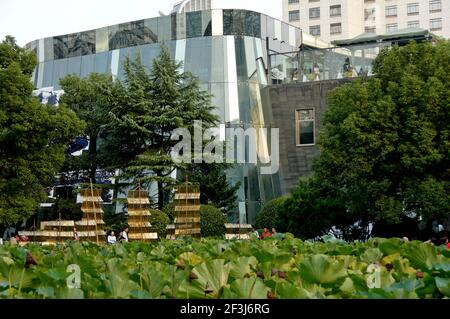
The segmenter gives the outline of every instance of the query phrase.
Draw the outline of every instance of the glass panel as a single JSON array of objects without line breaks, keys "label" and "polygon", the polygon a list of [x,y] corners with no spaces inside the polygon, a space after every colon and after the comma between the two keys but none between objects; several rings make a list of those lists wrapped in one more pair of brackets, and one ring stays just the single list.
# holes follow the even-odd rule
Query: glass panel
[{"label": "glass panel", "polygon": [[144,20],[138,20],[140,21],[129,22],[109,27],[109,49],[112,50],[116,49],[129,47],[144,44]]},{"label": "glass panel", "polygon": [[45,38],[44,41],[44,60],[46,61],[55,59],[54,58],[54,53],[53,42],[53,38]]},{"label": "glass panel", "polygon": [[223,10],[223,34],[226,35],[232,35],[233,33],[233,10]]},{"label": "glass panel", "polygon": [[81,33],[82,51],[82,55],[87,55],[96,53],[96,41],[95,39],[96,35],[95,30],[85,32]]},{"label": "glass panel", "polygon": [[309,120],[315,119],[314,118],[314,114],[313,110],[302,110],[300,111],[299,112],[299,117],[300,121]]},{"label": "glass panel", "polygon": [[245,35],[256,37],[261,37],[261,14],[255,12],[249,11],[242,11],[245,16]]},{"label": "glass panel", "polygon": [[104,52],[109,50],[108,27],[104,27],[106,28],[103,28],[95,30],[96,34],[95,36],[96,48],[96,52]]},{"label": "glass panel", "polygon": [[275,31],[274,26],[275,20],[271,17],[267,16],[267,33],[268,37],[273,38],[275,37]]},{"label": "glass panel", "polygon": [[237,75],[237,79],[238,81],[247,82],[248,80],[247,62],[246,59],[246,50],[245,45],[244,38],[240,37],[236,37],[235,40],[235,49],[236,61]]},{"label": "glass panel", "polygon": [[223,17],[224,19],[223,15],[222,10],[212,10],[212,35],[214,36],[218,36],[223,35],[224,30]]},{"label": "glass panel", "polygon": [[59,60],[55,60],[54,63],[53,67],[53,71],[52,86],[53,84],[55,90],[60,89],[59,82],[60,79],[67,75],[67,65],[68,59],[63,59]]},{"label": "glass panel", "polygon": [[212,34],[212,26],[211,11],[202,11],[202,32],[203,36],[211,36]]},{"label": "glass panel", "polygon": [[58,37],[54,37],[54,44],[53,42],[54,50],[54,58],[57,59],[62,59],[68,56],[68,50],[67,43],[68,37],[66,36],[56,36]]},{"label": "glass panel", "polygon": [[263,14],[261,14],[261,37],[262,39],[266,39],[267,35],[267,16]]},{"label": "glass panel", "polygon": [[67,72],[67,74],[74,74],[78,76],[80,76],[81,66],[81,57],[82,56],[68,59]]},{"label": "glass panel", "polygon": [[94,72],[94,66],[95,56],[93,55],[89,55],[87,56],[83,56],[81,59],[81,69],[80,76],[83,77],[87,77],[90,73]]},{"label": "glass panel", "polygon": [[144,20],[144,43],[149,44],[158,42],[158,18],[151,18],[153,19],[148,19]]},{"label": "glass panel", "polygon": [[211,75],[210,82],[225,82],[225,73],[226,63],[224,55],[224,49],[225,51],[224,44],[225,38],[221,37],[212,37],[212,46],[211,71]]},{"label": "glass panel", "polygon": [[109,56],[110,52],[105,52],[103,53],[97,53],[95,56],[95,65],[94,71],[97,73],[109,73],[108,62],[108,54]]},{"label": "glass panel", "polygon": [[[282,30],[281,41],[284,41],[285,44],[289,44],[289,25],[285,23],[282,23]],[[286,51],[281,51],[284,52]]]},{"label": "glass panel", "polygon": [[201,11],[198,11],[194,12],[190,12],[186,14],[186,37],[188,38],[197,37],[201,37],[202,35],[202,13]]},{"label": "glass panel", "polygon": [[314,122],[312,121],[307,121],[305,122],[300,122],[300,143],[301,145],[314,144]]},{"label": "glass panel", "polygon": [[172,22],[170,21],[172,21],[170,16],[166,16],[162,17],[158,17],[158,38],[160,42],[171,40],[172,36],[171,28]]},{"label": "glass panel", "polygon": [[[53,65],[55,61],[47,61],[43,63],[43,68],[41,68],[40,73],[42,77],[42,83],[37,83],[40,84],[40,88],[44,87],[48,87],[53,86],[52,78],[53,76]],[[40,79],[37,81],[40,82]]]},{"label": "glass panel", "polygon": [[[205,38],[201,37],[203,38],[188,39],[186,44],[185,65],[185,71],[189,71],[199,78],[200,82],[205,82],[205,83],[210,81],[211,67],[211,62],[212,58],[211,54],[212,50],[212,41],[210,37]],[[223,65],[223,60],[221,64]]]}]

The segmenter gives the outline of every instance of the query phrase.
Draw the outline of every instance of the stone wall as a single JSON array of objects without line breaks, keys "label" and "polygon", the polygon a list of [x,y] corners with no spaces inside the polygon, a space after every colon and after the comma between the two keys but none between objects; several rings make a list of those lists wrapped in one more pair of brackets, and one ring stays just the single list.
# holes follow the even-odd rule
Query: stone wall
[{"label": "stone wall", "polygon": [[[268,100],[271,110],[271,118],[267,119],[271,126],[280,129],[280,174],[283,194],[288,194],[297,184],[300,177],[305,177],[311,174],[313,161],[319,154],[317,143],[324,115],[327,108],[327,96],[330,91],[343,84],[351,82],[350,78],[349,79],[334,80],[279,85],[273,85],[266,88],[264,94]],[[295,113],[297,109],[315,108],[315,139],[316,145],[312,146],[296,146],[296,132]]]}]

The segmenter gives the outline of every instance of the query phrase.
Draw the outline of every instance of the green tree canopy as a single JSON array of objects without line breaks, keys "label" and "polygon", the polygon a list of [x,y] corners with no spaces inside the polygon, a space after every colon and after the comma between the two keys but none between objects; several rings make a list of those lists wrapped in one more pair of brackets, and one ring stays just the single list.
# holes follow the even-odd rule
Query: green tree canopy
[{"label": "green tree canopy", "polygon": [[52,186],[56,173],[63,162],[66,148],[69,142],[83,131],[83,122],[78,119],[76,114],[63,105],[58,107],[42,105],[32,95],[33,87],[30,80],[36,61],[34,54],[18,47],[12,37],[7,37],[0,45],[0,190],[0,223],[11,224],[21,221],[36,213],[38,204],[45,199],[44,187]]}]

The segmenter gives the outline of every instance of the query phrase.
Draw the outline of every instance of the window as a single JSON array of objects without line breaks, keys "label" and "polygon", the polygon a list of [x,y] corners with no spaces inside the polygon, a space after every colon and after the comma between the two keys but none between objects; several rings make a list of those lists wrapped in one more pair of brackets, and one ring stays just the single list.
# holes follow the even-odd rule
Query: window
[{"label": "window", "polygon": [[440,12],[441,10],[441,1],[439,0],[433,0],[431,1],[430,2],[430,12]]},{"label": "window", "polygon": [[342,32],[342,28],[341,23],[335,23],[330,25],[330,32],[332,35],[335,34],[340,34]]},{"label": "window", "polygon": [[309,33],[314,36],[320,36],[320,25],[313,25],[315,26],[310,26],[309,31],[310,31]]},{"label": "window", "polygon": [[310,19],[315,18],[320,18],[320,7],[316,7],[314,8],[310,8],[309,11],[309,17]]},{"label": "window", "polygon": [[407,27],[410,28],[418,28],[420,27],[418,19],[417,21],[408,21]]},{"label": "window", "polygon": [[368,20],[370,18],[374,18],[375,16],[376,9],[375,8],[371,8],[369,9],[365,9],[365,20]]},{"label": "window", "polygon": [[398,30],[398,24],[396,23],[392,23],[394,24],[387,24],[386,27],[386,32],[393,32]]},{"label": "window", "polygon": [[295,10],[293,11],[289,11],[289,21],[299,21],[300,19],[300,14],[299,10]]},{"label": "window", "polygon": [[330,17],[337,17],[341,16],[341,5],[332,5],[334,6],[330,6]]},{"label": "window", "polygon": [[430,30],[441,30],[442,28],[442,19],[440,18],[438,19],[431,19],[430,22]]},{"label": "window", "polygon": [[315,118],[314,109],[305,109],[301,110],[296,110],[296,132],[297,146],[306,146],[315,144]]},{"label": "window", "polygon": [[407,7],[407,14],[410,15],[415,15],[419,14],[419,3],[411,3],[413,4],[408,4]]},{"label": "window", "polygon": [[392,17],[397,16],[397,7],[395,4],[394,6],[390,6],[386,7],[385,12],[386,10],[386,17]]},{"label": "window", "polygon": [[376,33],[376,27],[365,27],[365,32],[368,33]]},{"label": "window", "polygon": [[299,3],[299,0],[289,0],[288,3],[290,4],[294,4]]}]

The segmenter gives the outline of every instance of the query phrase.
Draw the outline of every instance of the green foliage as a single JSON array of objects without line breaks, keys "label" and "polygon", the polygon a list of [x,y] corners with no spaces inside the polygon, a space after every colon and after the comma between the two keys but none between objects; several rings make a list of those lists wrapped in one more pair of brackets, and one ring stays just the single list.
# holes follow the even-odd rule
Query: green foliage
[{"label": "green foliage", "polygon": [[150,222],[152,226],[152,229],[156,231],[158,233],[158,237],[161,239],[165,239],[167,234],[166,227],[170,222],[169,218],[164,212],[157,210],[151,210]]},{"label": "green foliage", "polygon": [[[295,298],[307,299],[328,298],[391,298],[437,299],[449,297],[450,269],[450,260],[428,244],[416,241],[404,242],[397,239],[373,239],[366,243],[308,243],[291,237],[282,241],[270,240],[227,241],[216,239],[162,241],[149,244],[134,242],[122,244],[98,246],[88,242],[76,242],[50,247],[29,244],[25,247],[6,245],[0,246],[0,298],[54,299],[77,298],[93,299],[106,298],[160,298],[164,299],[181,298],[185,299],[234,298],[238,299]],[[80,265],[81,273],[81,288],[67,289],[66,280],[71,273],[65,271],[70,264]],[[30,252],[38,264],[26,268],[24,262]]]},{"label": "green foliage", "polygon": [[83,152],[82,156],[75,159],[68,154],[66,166],[67,171],[77,171],[91,179],[93,183],[96,183],[96,171],[98,167],[106,168],[111,162],[110,157],[111,155],[110,150],[105,147],[105,143],[100,143],[101,133],[106,134],[106,126],[110,122],[109,113],[116,103],[120,102],[121,87],[119,82],[113,82],[112,75],[107,75],[92,73],[86,78],[81,78],[75,75],[69,75],[60,80],[61,86],[65,93],[61,98],[61,103],[64,104],[76,113],[79,118],[86,122],[86,126],[84,133],[90,140],[88,152]]},{"label": "green foliage", "polygon": [[225,224],[227,220],[223,213],[215,207],[210,205],[201,205],[201,233],[202,237],[216,237],[223,236],[226,230],[225,228]]},{"label": "green foliage", "polygon": [[[434,46],[430,43],[412,44],[401,47],[396,46],[383,50],[374,63],[375,76],[368,79],[358,80],[338,88],[329,95],[329,103],[319,140],[321,154],[314,166],[314,174],[309,182],[300,184],[286,208],[297,210],[297,218],[305,221],[304,227],[320,232],[326,230],[337,221],[344,221],[351,225],[358,221],[365,225],[375,223],[375,234],[380,221],[392,226],[411,218],[418,224],[419,217],[426,221],[447,219],[450,210],[450,122],[448,117],[450,101],[450,41],[443,41]],[[303,233],[299,225],[297,233]]]},{"label": "green foliage", "polygon": [[43,189],[53,184],[56,173],[63,163],[65,150],[70,141],[82,132],[84,124],[79,120],[74,112],[63,106],[57,107],[41,105],[36,98],[32,97],[32,85],[30,81],[30,77],[35,65],[35,55],[17,46],[13,38],[8,37],[0,45],[0,81],[2,90],[0,92],[0,224],[13,224],[26,219],[36,212],[38,204],[46,198]]},{"label": "green foliage", "polygon": [[279,220],[279,216],[283,214],[283,206],[288,197],[281,197],[272,200],[266,203],[259,214],[256,219],[256,226],[260,228],[266,227],[270,229],[274,227],[278,229],[280,226]]},{"label": "green foliage", "polygon": [[174,203],[170,203],[166,205],[165,205],[162,211],[166,214],[170,221],[173,222],[175,217],[175,205]]},{"label": "green foliage", "polygon": [[224,213],[230,213],[235,208],[237,200],[237,195],[236,193],[240,187],[240,181],[233,186],[232,187],[229,183],[226,176],[226,169],[230,167],[226,164],[209,164],[204,163],[200,164],[194,164],[189,167],[190,174],[189,177],[190,182],[195,183],[200,185],[201,198],[200,199],[202,204],[208,205],[212,205],[220,209]]},{"label": "green foliage", "polygon": [[[177,182],[170,176],[175,168],[184,168],[184,164],[175,164],[170,155],[172,148],[179,142],[170,138],[173,131],[178,128],[187,128],[193,132],[194,120],[202,120],[206,126],[214,126],[219,119],[211,112],[215,109],[210,103],[210,95],[200,89],[198,80],[189,73],[180,71],[181,63],[177,62],[171,58],[169,48],[162,46],[160,54],[152,63],[152,69],[150,75],[138,57],[134,60],[127,59],[124,65],[125,79],[122,85],[121,101],[115,105],[110,113],[112,117],[110,128],[112,143],[108,143],[109,151],[116,154],[116,166],[124,169],[124,176],[139,181],[143,184],[158,182],[158,208],[162,209],[166,203],[165,190],[170,189]],[[147,174],[150,170],[155,174]]]}]

